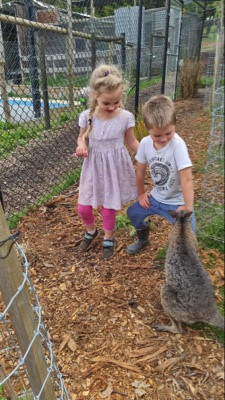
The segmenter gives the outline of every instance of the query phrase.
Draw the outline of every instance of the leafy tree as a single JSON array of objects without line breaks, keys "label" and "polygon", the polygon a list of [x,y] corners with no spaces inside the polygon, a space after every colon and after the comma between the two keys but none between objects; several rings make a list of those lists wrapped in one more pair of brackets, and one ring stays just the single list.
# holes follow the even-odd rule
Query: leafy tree
[{"label": "leafy tree", "polygon": [[[205,18],[215,18],[220,17],[221,13],[222,3],[222,1],[218,0],[217,1],[207,0],[206,5],[206,9]],[[183,6],[186,11],[190,11],[195,13],[200,17],[198,18],[202,18],[204,10],[205,2],[204,0],[200,0],[196,1],[194,0],[189,3]]]},{"label": "leafy tree", "polygon": [[[139,5],[139,0],[111,0],[113,1],[107,0],[94,0],[95,10],[95,15],[98,17],[103,17],[113,15],[115,10],[122,7],[127,7],[135,5]],[[146,9],[159,8],[165,6],[166,0],[143,0],[143,5]],[[67,0],[43,0],[43,3],[47,4],[66,10],[67,8]],[[85,9],[84,5],[76,5],[74,0],[72,0],[72,10],[75,12],[84,13]],[[2,4],[10,2],[8,0],[2,0]],[[88,12],[90,15],[90,7],[88,7]]]},{"label": "leafy tree", "polygon": [[[122,7],[128,7],[139,4],[139,0],[132,0],[134,1],[128,0],[122,0],[118,1],[118,0],[113,1],[109,4],[104,5],[103,7],[104,0],[99,0],[99,2],[96,0],[95,7],[95,15],[99,17],[103,17],[113,15],[115,10]],[[165,6],[165,0],[143,0],[143,5],[145,9],[149,9],[163,7]],[[75,11],[79,11],[76,6],[76,10],[73,7],[74,11]],[[79,8],[80,13],[81,11],[82,12],[80,7]]]}]

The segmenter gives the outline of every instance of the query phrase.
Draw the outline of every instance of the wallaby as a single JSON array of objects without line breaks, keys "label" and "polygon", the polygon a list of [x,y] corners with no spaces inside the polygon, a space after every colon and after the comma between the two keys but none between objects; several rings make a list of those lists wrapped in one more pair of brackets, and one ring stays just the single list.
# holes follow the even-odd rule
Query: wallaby
[{"label": "wallaby", "polygon": [[168,250],[167,251],[165,265],[165,283],[161,289],[161,302],[164,310],[171,320],[172,326],[153,324],[152,327],[160,331],[168,331],[174,333],[183,333],[183,324],[192,324],[198,322],[205,322],[224,330],[224,319],[219,312],[215,303],[213,287],[210,278],[197,253],[197,240],[191,226],[190,217],[193,212],[181,211],[169,211],[170,215],[175,219],[175,223],[170,234]]}]

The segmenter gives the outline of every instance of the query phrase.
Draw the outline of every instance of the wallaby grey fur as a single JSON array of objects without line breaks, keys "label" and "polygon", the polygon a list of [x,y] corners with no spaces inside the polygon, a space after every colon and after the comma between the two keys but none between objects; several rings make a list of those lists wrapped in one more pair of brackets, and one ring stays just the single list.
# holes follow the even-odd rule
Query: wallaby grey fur
[{"label": "wallaby grey fur", "polygon": [[175,219],[175,223],[171,231],[165,264],[165,283],[161,289],[161,302],[164,310],[171,320],[172,326],[154,324],[151,326],[157,330],[175,333],[183,333],[183,324],[192,324],[198,322],[205,322],[224,330],[224,319],[219,312],[215,303],[213,287],[210,278],[197,253],[197,240],[191,226],[190,217],[193,212],[181,211],[178,212],[170,211],[170,215]]}]

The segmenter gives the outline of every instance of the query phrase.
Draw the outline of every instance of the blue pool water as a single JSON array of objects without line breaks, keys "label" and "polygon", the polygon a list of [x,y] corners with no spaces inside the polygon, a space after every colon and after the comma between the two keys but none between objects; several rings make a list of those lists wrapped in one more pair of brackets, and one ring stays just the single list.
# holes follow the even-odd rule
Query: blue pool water
[{"label": "blue pool water", "polygon": [[[8,100],[9,105],[16,106],[25,107],[23,106],[33,107],[33,102],[29,100],[13,99],[9,99],[11,100]],[[68,105],[67,103],[57,102],[49,102],[49,107],[52,108],[56,108],[63,107]],[[44,105],[44,102],[41,102],[41,106],[43,109]],[[0,105],[2,105],[2,100],[0,100]]]},{"label": "blue pool water", "polygon": [[[10,108],[11,114],[11,118],[12,122],[22,122],[31,120],[35,119],[35,117],[33,107],[33,103],[31,100],[27,99],[20,99],[16,98],[18,99],[9,99],[8,101]],[[52,109],[60,108],[69,106],[68,105],[68,103],[63,101],[58,100],[60,101],[49,101],[49,108]],[[1,121],[5,121],[2,101],[0,98],[0,119]],[[43,115],[44,102],[41,102],[41,114]]]}]

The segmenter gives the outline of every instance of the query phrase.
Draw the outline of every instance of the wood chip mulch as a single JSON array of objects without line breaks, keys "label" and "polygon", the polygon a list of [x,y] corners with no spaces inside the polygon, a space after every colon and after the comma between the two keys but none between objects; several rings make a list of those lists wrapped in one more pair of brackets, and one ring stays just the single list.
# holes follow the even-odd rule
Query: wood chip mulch
[{"label": "wood chip mulch", "polygon": [[[79,253],[78,245],[83,234],[83,228],[77,213],[77,187],[74,186],[35,211],[29,213],[20,223],[23,245],[31,267],[30,274],[43,309],[43,317],[51,339],[58,364],[71,400],[136,400],[140,399],[153,400],[220,400],[224,399],[224,348],[208,326],[197,328],[187,327],[183,335],[155,332],[150,326],[154,321],[169,322],[160,303],[160,288],[164,280],[163,258],[156,257],[167,244],[171,224],[159,217],[154,217],[151,232],[151,245],[138,255],[130,256],[125,252],[126,245],[134,240],[130,235],[129,228],[117,230],[115,235],[116,243],[116,252],[114,257],[106,262],[102,258],[102,225],[98,210],[95,210],[96,221],[100,229],[100,234],[91,250],[86,253]],[[200,153],[207,149],[211,121],[208,114],[203,108],[203,98],[199,98],[176,102],[178,118],[177,131],[186,141],[194,166],[197,161]],[[222,301],[219,290],[224,283],[223,255],[214,250],[205,250],[200,247],[199,251],[205,265],[210,263],[213,267],[210,272],[218,304]],[[201,197],[201,184],[203,176],[194,170],[194,176],[196,199]],[[125,214],[127,206],[120,213]],[[150,186],[150,179],[145,182]]]}]

